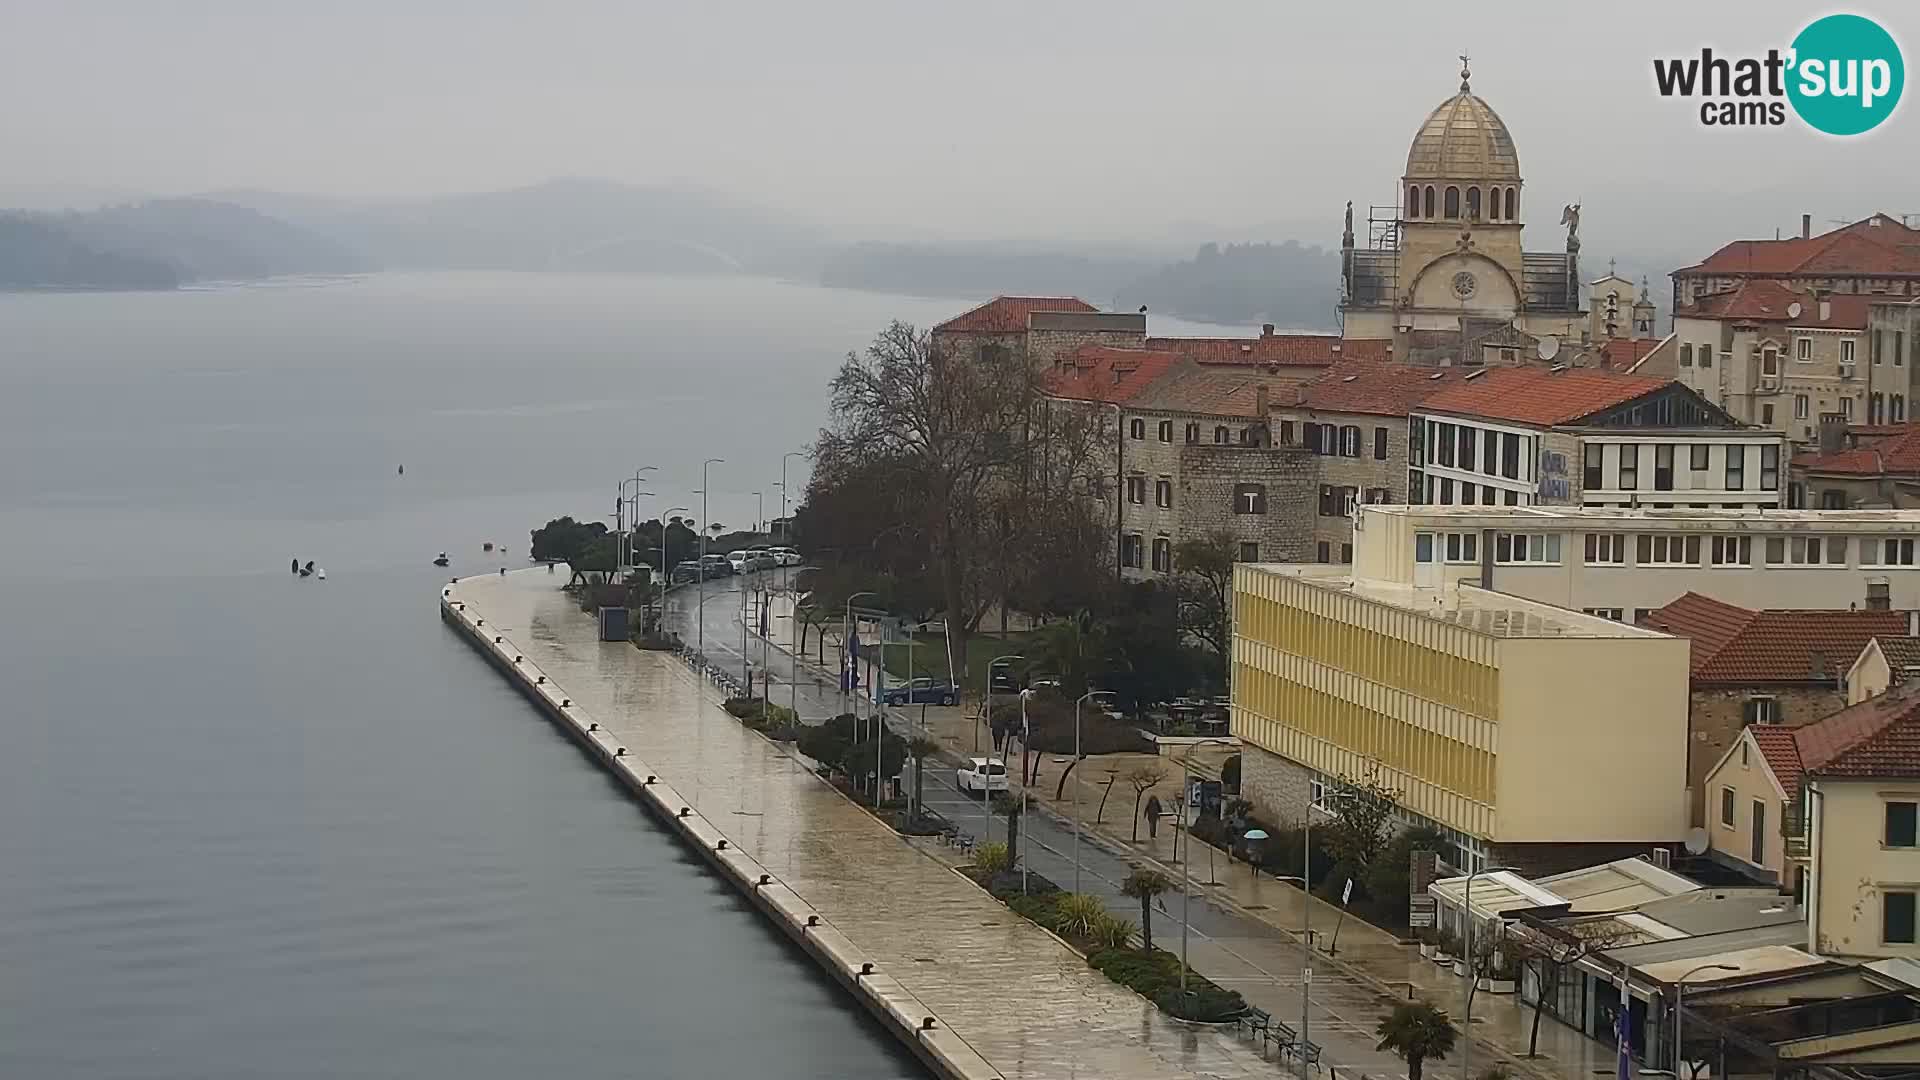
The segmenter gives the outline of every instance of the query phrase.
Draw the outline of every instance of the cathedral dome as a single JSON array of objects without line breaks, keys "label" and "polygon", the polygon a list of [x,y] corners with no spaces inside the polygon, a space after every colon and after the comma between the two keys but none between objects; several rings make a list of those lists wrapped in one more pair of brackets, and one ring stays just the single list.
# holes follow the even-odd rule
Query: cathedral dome
[{"label": "cathedral dome", "polygon": [[1464,71],[1460,92],[1438,106],[1423,123],[1410,148],[1405,175],[1408,180],[1465,180],[1515,182],[1520,180],[1516,147],[1503,121],[1483,99],[1471,93]]}]

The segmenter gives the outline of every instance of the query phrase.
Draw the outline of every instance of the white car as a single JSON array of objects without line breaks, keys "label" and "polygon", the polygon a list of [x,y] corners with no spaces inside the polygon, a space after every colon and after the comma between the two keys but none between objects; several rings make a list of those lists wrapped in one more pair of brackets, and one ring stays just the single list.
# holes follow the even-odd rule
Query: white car
[{"label": "white car", "polygon": [[735,574],[743,574],[748,572],[749,551],[743,550],[737,550],[728,553],[726,557]]},{"label": "white car", "polygon": [[775,557],[778,566],[786,567],[800,565],[802,561],[801,557],[794,549],[785,547],[772,548],[771,554]]},{"label": "white car", "polygon": [[995,792],[1008,792],[1009,781],[1004,760],[999,758],[973,757],[956,770],[956,785],[962,793],[989,795]]}]

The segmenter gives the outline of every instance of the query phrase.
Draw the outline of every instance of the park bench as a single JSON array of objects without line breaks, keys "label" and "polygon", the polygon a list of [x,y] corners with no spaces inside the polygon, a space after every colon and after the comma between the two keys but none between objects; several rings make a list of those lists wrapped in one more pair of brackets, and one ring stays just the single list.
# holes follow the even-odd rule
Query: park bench
[{"label": "park bench", "polygon": [[1317,1044],[1310,1041],[1303,1041],[1301,1051],[1304,1063],[1317,1069],[1321,1062],[1322,1048]]},{"label": "park bench", "polygon": [[1298,1037],[1295,1031],[1285,1023],[1277,1021],[1272,1021],[1265,1036],[1274,1043],[1283,1057],[1290,1057],[1298,1041]]},{"label": "park bench", "polygon": [[1268,1011],[1250,1006],[1237,1019],[1237,1026],[1249,1036],[1258,1035],[1264,1042],[1272,1017]]}]

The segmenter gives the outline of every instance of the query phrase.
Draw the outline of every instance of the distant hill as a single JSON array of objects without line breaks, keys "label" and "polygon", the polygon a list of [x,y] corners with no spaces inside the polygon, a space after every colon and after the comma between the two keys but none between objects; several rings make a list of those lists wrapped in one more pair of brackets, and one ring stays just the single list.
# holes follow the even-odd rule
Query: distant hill
[{"label": "distant hill", "polygon": [[98,250],[80,241],[71,232],[31,215],[0,212],[0,290],[74,290],[173,289],[180,283],[177,269],[163,261]]},{"label": "distant hill", "polygon": [[247,207],[202,198],[162,199],[89,211],[46,215],[44,219],[90,247],[132,257],[165,262],[175,267],[182,280],[246,280],[292,274],[353,272],[370,268],[368,261],[330,239]]},{"label": "distant hill", "polygon": [[1077,295],[1092,298],[1110,298],[1122,285],[1152,271],[1159,263],[1147,257],[1095,256],[1067,253],[1027,252],[922,244],[860,243],[840,250],[828,259],[819,279],[827,286],[928,296],[975,298],[1004,294]]},{"label": "distant hill", "polygon": [[1331,328],[1336,324],[1340,262],[1336,253],[1291,242],[1201,246],[1192,259],[1170,263],[1122,287],[1115,297],[1114,308],[1127,311],[1144,304],[1151,310],[1200,321],[1228,323],[1270,322],[1283,326],[1306,329]]},{"label": "distant hill", "polygon": [[559,179],[511,190],[405,199],[346,201],[245,190],[218,194],[328,236],[344,246],[386,267],[547,271],[726,272],[814,275],[827,241],[811,226],[712,192],[689,188],[633,185],[586,179]]}]

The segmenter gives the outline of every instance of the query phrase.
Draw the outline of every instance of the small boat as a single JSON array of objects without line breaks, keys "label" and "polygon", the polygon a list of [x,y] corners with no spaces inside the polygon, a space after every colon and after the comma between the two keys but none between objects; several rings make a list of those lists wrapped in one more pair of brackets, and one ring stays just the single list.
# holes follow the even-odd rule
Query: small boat
[{"label": "small boat", "polygon": [[323,567],[322,569],[317,570],[315,576],[320,580],[325,580],[327,576]]},{"label": "small boat", "polygon": [[441,552],[434,560],[434,565],[438,567],[445,567],[449,565],[450,560],[447,552]]},{"label": "small boat", "polygon": [[494,544],[491,542],[485,542],[483,545],[483,552],[492,552],[494,549]]},{"label": "small boat", "polygon": [[310,576],[314,573],[314,563],[310,559],[299,571],[300,576],[304,578]]}]

